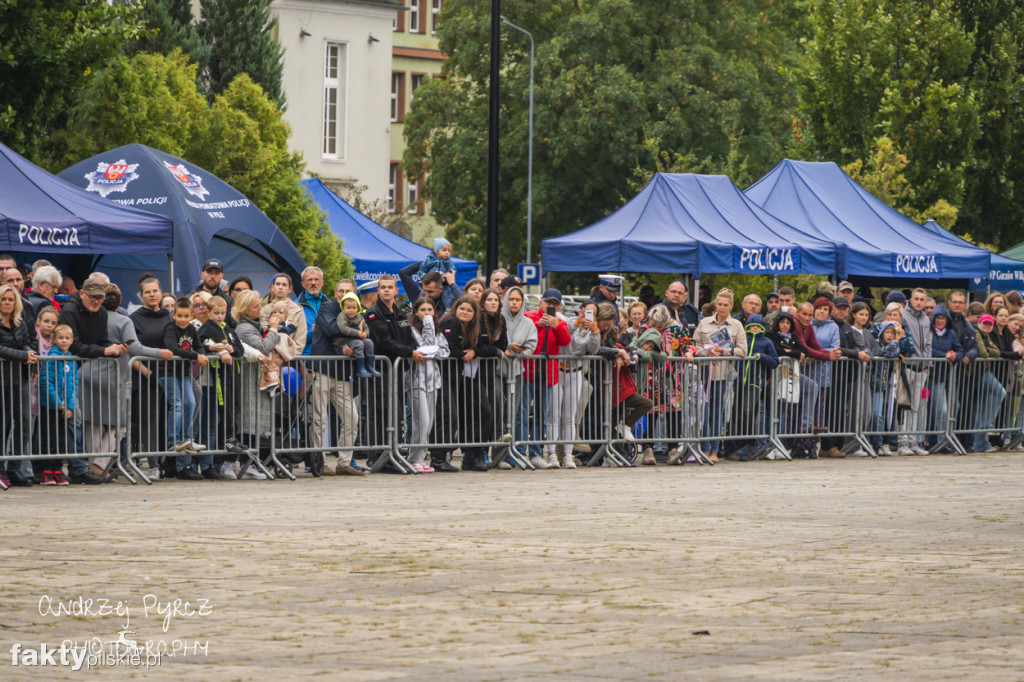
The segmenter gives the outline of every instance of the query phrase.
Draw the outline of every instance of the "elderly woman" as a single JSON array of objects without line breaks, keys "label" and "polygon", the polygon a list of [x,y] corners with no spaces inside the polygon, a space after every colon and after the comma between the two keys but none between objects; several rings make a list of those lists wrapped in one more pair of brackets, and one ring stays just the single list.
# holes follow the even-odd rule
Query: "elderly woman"
[{"label": "elderly woman", "polygon": [[[242,433],[250,447],[260,447],[261,460],[269,456],[269,444],[273,423],[273,401],[268,392],[258,390],[260,370],[251,362],[242,364],[238,387],[240,398],[238,422]],[[242,291],[236,300],[230,315],[237,321],[236,331],[241,341],[256,352],[255,359],[260,363],[266,363],[269,355],[280,340],[277,328],[285,319],[280,313],[272,312],[268,320],[270,328],[264,337],[262,333],[260,319],[262,308],[259,294],[254,291]],[[250,359],[251,355],[247,354],[246,359]]]},{"label": "elderly woman", "polygon": [[[694,344],[698,347],[697,355],[702,357],[719,358],[726,356],[744,357],[748,353],[745,333],[740,322],[730,315],[734,302],[733,292],[726,288],[720,290],[714,301],[714,313],[702,319],[698,325],[694,337]],[[703,435],[709,439],[702,444],[703,453],[713,462],[717,462],[721,435],[725,428],[725,409],[729,391],[738,374],[736,363],[712,362],[706,375],[710,383],[708,389],[707,417],[704,421]]]},{"label": "elderly woman", "polygon": [[[5,443],[8,436],[13,430],[12,455],[19,456],[23,455],[24,432],[29,423],[29,366],[38,363],[38,354],[33,348],[34,334],[30,332],[23,318],[23,302],[18,292],[12,285],[2,285],[0,289],[0,360],[4,361],[0,367],[0,384],[2,388],[0,395],[0,437]],[[8,479],[13,485],[28,486],[34,484],[34,477],[22,473],[30,470],[19,461],[6,462]],[[72,475],[72,482],[79,482]]]},{"label": "elderly woman", "polygon": [[62,277],[59,271],[51,265],[42,266],[34,273],[32,281],[32,289],[24,296],[32,305],[36,312],[48,305],[52,305],[59,311],[59,303],[53,300],[61,283]]},{"label": "elderly woman", "polygon": [[[124,386],[129,379],[131,358],[140,357],[170,359],[173,353],[169,350],[144,345],[139,342],[133,321],[127,316],[118,312],[122,299],[121,290],[114,284],[109,284],[103,304],[107,311],[107,333],[111,343],[128,345],[129,352],[113,359],[102,358],[85,361],[81,368],[81,412],[84,423],[83,444],[86,452],[118,452],[126,430],[131,408],[129,395]],[[93,459],[91,470],[97,476],[108,472],[110,457],[98,457]],[[139,424],[137,428],[149,428],[149,424]]]},{"label": "elderly woman", "polygon": [[[261,301],[262,307],[260,317],[260,323],[267,326],[275,303],[284,303],[285,307],[286,321],[295,330],[287,332],[295,343],[295,347],[300,351],[305,348],[307,336],[307,323],[303,309],[288,296],[293,290],[292,277],[283,273],[277,273],[273,278],[270,287],[270,291]],[[276,326],[272,329],[277,330]]]}]

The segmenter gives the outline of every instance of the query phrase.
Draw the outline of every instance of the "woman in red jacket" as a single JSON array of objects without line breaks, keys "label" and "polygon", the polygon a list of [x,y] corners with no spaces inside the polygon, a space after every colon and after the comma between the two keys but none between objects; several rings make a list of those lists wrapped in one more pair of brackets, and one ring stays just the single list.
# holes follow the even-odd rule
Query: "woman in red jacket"
[{"label": "woman in red jacket", "polygon": [[[557,360],[536,361],[524,360],[523,389],[520,406],[519,424],[526,425],[532,412],[532,418],[527,438],[523,438],[523,434],[517,434],[521,440],[528,440],[531,463],[538,469],[548,469],[552,466],[544,458],[541,444],[545,437],[542,427],[546,420],[548,407],[551,403],[551,387],[558,383],[559,367]],[[534,355],[557,356],[572,342],[567,322],[557,315],[562,303],[561,293],[556,289],[549,289],[544,292],[539,310],[525,312],[525,317],[533,321],[537,329],[538,342]],[[556,434],[548,433],[547,439],[557,438]],[[557,468],[557,458],[553,458],[553,463]],[[559,423],[555,418],[552,423]]]}]

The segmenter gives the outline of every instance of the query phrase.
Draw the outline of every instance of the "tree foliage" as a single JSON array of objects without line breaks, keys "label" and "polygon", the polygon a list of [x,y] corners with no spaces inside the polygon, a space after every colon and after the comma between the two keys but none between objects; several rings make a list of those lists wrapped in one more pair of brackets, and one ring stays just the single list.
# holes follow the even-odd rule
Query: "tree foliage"
[{"label": "tree foliage", "polygon": [[30,158],[37,158],[40,148],[53,133],[65,126],[72,94],[86,83],[95,69],[120,49],[125,42],[139,37],[143,30],[138,7],[113,7],[104,0],[0,0],[0,140]]},{"label": "tree foliage", "polygon": [[56,141],[51,159],[51,170],[57,170],[107,149],[130,143],[146,144],[190,161],[223,179],[258,205],[294,244],[306,261],[320,266],[329,282],[351,273],[351,266],[321,211],[300,184],[304,164],[301,155],[288,150],[289,128],[276,104],[246,75],[240,75],[209,105],[195,85],[196,67],[178,50],[167,56],[143,53],[131,58],[121,56],[111,61],[79,95],[70,126]]},{"label": "tree foliage", "polygon": [[215,95],[225,90],[239,74],[247,73],[282,110],[285,104],[281,80],[283,67],[283,51],[273,34],[278,21],[270,15],[271,0],[201,0],[201,17],[198,27],[199,34],[209,51],[205,75],[210,95]]},{"label": "tree foliage", "polygon": [[974,33],[963,26],[950,0],[820,0],[810,18],[814,36],[807,44],[805,63],[796,73],[801,93],[801,134],[807,155],[843,164],[870,156],[878,138],[888,138],[909,159],[903,171],[913,193],[907,197],[910,208],[921,212],[942,199],[959,206],[964,196],[965,174],[980,134],[979,103],[972,90],[970,80]]},{"label": "tree foliage", "polygon": [[[509,20],[532,32],[536,40],[533,258],[539,255],[541,238],[583,227],[618,207],[632,192],[633,170],[653,166],[652,148],[724,166],[731,151],[756,174],[776,164],[789,138],[789,115],[795,105],[795,93],[788,76],[802,24],[801,3],[772,0],[698,0],[682,3],[666,0],[507,0],[502,9]],[[469,248],[483,248],[478,228],[485,223],[486,208],[489,5],[468,0],[447,2],[439,33],[442,51],[449,55],[442,78],[432,80],[418,90],[405,126],[408,146],[404,162],[410,177],[429,173],[425,190],[441,223],[459,223],[457,238]],[[508,263],[524,257],[527,171],[529,42],[522,34],[505,28],[502,35],[500,257]],[[466,257],[482,256],[473,250]]]},{"label": "tree foliage", "polygon": [[179,48],[190,60],[198,64],[201,75],[209,59],[210,48],[199,36],[190,0],[142,0],[142,15],[146,24],[147,32],[137,41],[125,47],[129,55],[146,52],[168,55]]}]

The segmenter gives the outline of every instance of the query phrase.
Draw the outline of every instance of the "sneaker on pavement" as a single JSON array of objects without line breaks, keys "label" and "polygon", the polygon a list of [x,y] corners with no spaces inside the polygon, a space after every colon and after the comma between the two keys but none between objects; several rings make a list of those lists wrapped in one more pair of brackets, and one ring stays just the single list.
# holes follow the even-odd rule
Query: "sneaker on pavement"
[{"label": "sneaker on pavement", "polygon": [[241,475],[241,480],[266,480],[267,476],[256,468],[255,466],[249,466],[246,470],[244,474]]},{"label": "sneaker on pavement", "polygon": [[537,455],[532,457],[530,461],[535,468],[539,470],[546,470],[550,467],[547,461],[541,456]]},{"label": "sneaker on pavement", "polygon": [[549,452],[547,460],[548,468],[552,468],[555,469],[560,468],[560,464],[558,458],[557,452]]},{"label": "sneaker on pavement", "polygon": [[617,467],[617,464],[612,460],[610,456],[606,454],[602,459],[602,467],[613,468]]},{"label": "sneaker on pavement", "polygon": [[877,450],[878,456],[887,457],[892,456],[892,452],[888,445],[882,444]]},{"label": "sneaker on pavement", "polygon": [[63,471],[60,470],[52,472],[53,479],[57,486],[68,486],[69,482],[65,475]]},{"label": "sneaker on pavement", "polygon": [[160,469],[157,467],[151,467],[147,473],[147,477],[151,480],[159,480],[161,476],[160,475]]},{"label": "sneaker on pavement", "polygon": [[237,474],[234,469],[233,463],[229,462],[224,462],[221,467],[220,472],[222,478],[226,480],[237,480]]},{"label": "sneaker on pavement", "polygon": [[567,469],[577,469],[573,455],[570,453],[564,455],[562,459],[562,468]]},{"label": "sneaker on pavement", "polygon": [[185,468],[177,472],[176,478],[179,480],[199,481],[204,479],[203,475],[191,468]]},{"label": "sneaker on pavement", "polygon": [[862,448],[858,448],[858,449],[849,454],[852,456],[863,457],[868,456],[868,453]]},{"label": "sneaker on pavement", "polygon": [[103,479],[88,472],[78,474],[71,474],[69,477],[69,482],[75,484],[98,485],[104,483]]},{"label": "sneaker on pavement", "polygon": [[220,473],[220,469],[214,466],[210,466],[203,470],[202,475],[204,479],[211,480],[222,480],[224,476]]},{"label": "sneaker on pavement", "polygon": [[906,446],[900,446],[897,452],[897,456],[909,456],[914,455],[914,451],[910,447]]},{"label": "sneaker on pavement", "polygon": [[655,466],[657,462],[654,452],[652,448],[646,448],[643,453],[642,458],[642,465],[649,466]]},{"label": "sneaker on pavement", "polygon": [[56,486],[57,484],[52,471],[44,471],[42,475],[41,481],[41,485],[46,486]]},{"label": "sneaker on pavement", "polygon": [[498,465],[498,470],[511,470],[513,467],[510,462],[506,460],[502,460]]},{"label": "sneaker on pavement", "polygon": [[928,455],[929,451],[923,448],[919,445],[916,445],[911,448],[913,452],[913,454],[918,455]]},{"label": "sneaker on pavement", "polygon": [[1001,449],[1000,448],[996,446],[991,446],[984,450],[985,453],[993,453],[997,452]]}]

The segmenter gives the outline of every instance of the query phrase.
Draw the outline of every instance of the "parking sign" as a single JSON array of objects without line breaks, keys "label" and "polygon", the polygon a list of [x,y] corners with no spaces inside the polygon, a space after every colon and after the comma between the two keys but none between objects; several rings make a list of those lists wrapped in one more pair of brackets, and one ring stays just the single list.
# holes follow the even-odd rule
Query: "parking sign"
[{"label": "parking sign", "polygon": [[518,276],[524,285],[539,285],[541,278],[541,269],[539,264],[527,263],[520,263],[518,266]]}]

